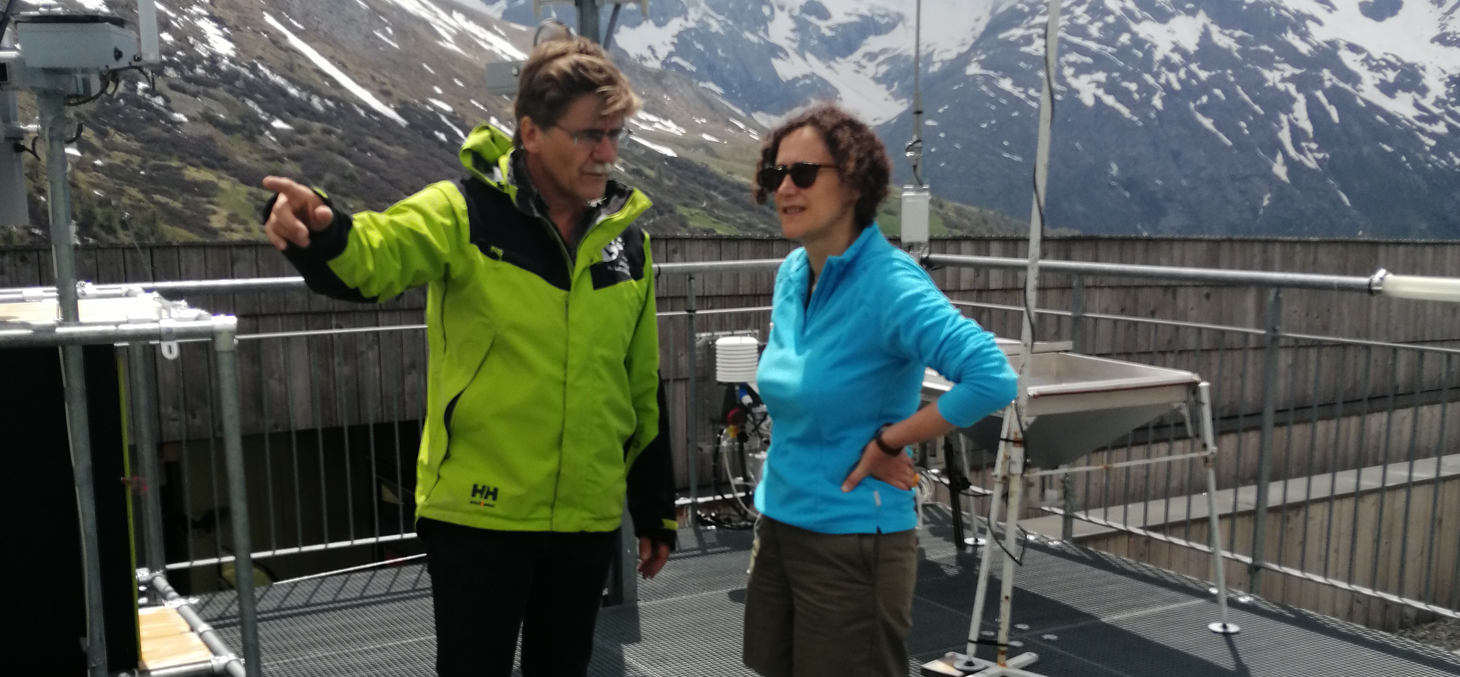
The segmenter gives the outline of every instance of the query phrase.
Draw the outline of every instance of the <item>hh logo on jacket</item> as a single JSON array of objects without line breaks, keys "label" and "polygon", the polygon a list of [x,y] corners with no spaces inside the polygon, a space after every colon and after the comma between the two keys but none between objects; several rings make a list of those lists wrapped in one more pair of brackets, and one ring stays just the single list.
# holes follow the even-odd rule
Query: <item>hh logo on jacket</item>
[{"label": "hh logo on jacket", "polygon": [[473,484],[470,504],[483,507],[494,507],[498,496],[498,488],[484,485]]}]

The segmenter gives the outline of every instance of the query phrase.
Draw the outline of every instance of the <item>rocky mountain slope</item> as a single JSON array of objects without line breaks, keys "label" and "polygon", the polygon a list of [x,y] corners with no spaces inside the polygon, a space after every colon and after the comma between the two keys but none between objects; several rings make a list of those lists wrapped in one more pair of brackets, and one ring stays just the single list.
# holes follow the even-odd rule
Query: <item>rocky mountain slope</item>
[{"label": "rocky mountain slope", "polygon": [[[291,175],[323,188],[350,209],[379,209],[434,181],[459,178],[458,144],[471,127],[484,119],[510,128],[510,99],[486,94],[482,81],[485,62],[521,59],[531,46],[532,30],[449,0],[353,0],[327,3],[314,0],[165,0],[158,4],[164,63],[155,84],[129,73],[112,96],[73,110],[87,131],[71,150],[73,194],[81,237],[99,241],[148,241],[261,237],[257,213],[267,196],[258,183],[267,174]],[[775,234],[775,215],[750,203],[748,182],[763,127],[716,95],[678,74],[629,62],[625,67],[645,101],[644,111],[629,121],[635,136],[621,150],[622,179],[645,190],[657,203],[644,222],[651,232]],[[958,232],[1009,232],[1012,224],[996,215],[941,203],[939,227]],[[45,232],[44,162],[30,161],[32,230],[0,229],[2,242],[39,242]],[[131,15],[131,0],[30,1],[30,7],[59,6]]]}]

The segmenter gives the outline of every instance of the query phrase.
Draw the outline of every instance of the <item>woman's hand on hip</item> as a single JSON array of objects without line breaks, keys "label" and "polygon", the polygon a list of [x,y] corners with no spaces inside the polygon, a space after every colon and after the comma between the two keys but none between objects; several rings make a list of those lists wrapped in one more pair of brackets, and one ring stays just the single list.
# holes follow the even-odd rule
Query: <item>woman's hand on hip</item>
[{"label": "woman's hand on hip", "polygon": [[917,474],[911,458],[905,453],[890,455],[881,450],[876,441],[869,441],[863,450],[860,460],[842,484],[842,492],[851,492],[865,477],[870,476],[903,490],[910,490],[917,485]]}]

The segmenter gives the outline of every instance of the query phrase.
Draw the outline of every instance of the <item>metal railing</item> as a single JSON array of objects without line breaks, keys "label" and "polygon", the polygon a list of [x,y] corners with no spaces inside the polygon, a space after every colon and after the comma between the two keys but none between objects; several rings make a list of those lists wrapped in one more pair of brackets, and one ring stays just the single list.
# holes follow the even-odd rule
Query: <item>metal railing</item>
[{"label": "metal railing", "polygon": [[[1262,593],[1262,572],[1274,572],[1436,614],[1460,618],[1460,539],[1442,528],[1443,517],[1460,511],[1460,430],[1450,418],[1460,396],[1460,350],[1314,336],[1174,321],[1050,311],[1041,314],[1050,335],[1073,336],[1076,352],[1191,371],[1211,382],[1221,435],[1218,473],[1232,558],[1244,566],[1250,592]],[[1205,527],[1192,505],[1200,503],[1197,468],[1100,470],[1106,464],[1187,452],[1196,444],[1176,416],[1154,422],[1082,460],[1087,471],[1069,487],[1052,487],[1071,495],[1051,512],[1204,552]],[[1016,327],[1022,310],[1010,305],[954,302],[988,326]]]},{"label": "metal railing", "polygon": [[[1219,482],[1230,554],[1253,592],[1262,592],[1265,571],[1437,614],[1460,616],[1460,537],[1436,519],[1460,510],[1460,469],[1451,464],[1460,427],[1449,421],[1460,357],[1457,350],[1286,333],[1279,327],[1283,287],[1373,293],[1373,278],[1283,274],[1045,261],[1045,269],[1073,276],[1072,308],[1039,311],[1039,339],[1073,341],[1076,351],[1193,371],[1211,381],[1220,432]],[[254,501],[256,560],[410,539],[412,458],[424,414],[425,354],[421,325],[241,335],[239,351],[244,434],[249,437],[249,497]],[[1194,510],[1193,468],[1126,467],[1109,473],[1098,465],[1188,450],[1193,442],[1175,419],[1157,421],[1085,460],[1093,469],[1050,491],[1069,494],[1044,510],[1115,530],[1202,550],[1203,527]],[[218,489],[216,434],[210,372],[186,344],[177,362],[159,362],[154,372],[163,393],[154,438],[176,451],[182,488],[173,488],[189,521],[186,551],[165,563],[170,570],[224,564],[231,559],[220,531],[227,505]],[[1261,329],[1085,313],[1082,294],[1086,275],[1267,287],[1267,325]],[[657,265],[660,275],[685,274],[685,310],[660,313],[665,360],[683,361],[684,393],[702,391],[695,338],[705,331],[762,328],[768,308],[698,309],[696,277],[719,272],[773,271],[779,260]],[[267,292],[304,288],[297,278],[140,284],[168,295]],[[1018,326],[1020,307],[954,301],[988,328],[1008,336]],[[691,397],[677,436],[686,450],[703,448],[701,397]],[[926,262],[949,267],[1022,268],[1024,260],[933,255]],[[703,454],[686,452],[686,489],[697,500]],[[310,375],[280,383],[278,373]],[[112,293],[122,287],[94,287],[94,294]]]}]

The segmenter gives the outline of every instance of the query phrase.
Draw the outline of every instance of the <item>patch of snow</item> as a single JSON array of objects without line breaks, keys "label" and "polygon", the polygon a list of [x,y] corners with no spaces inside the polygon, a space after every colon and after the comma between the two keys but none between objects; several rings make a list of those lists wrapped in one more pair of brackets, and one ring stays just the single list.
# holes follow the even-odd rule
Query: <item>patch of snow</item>
[{"label": "patch of snow", "polygon": [[701,133],[701,137],[707,141],[714,143],[723,143],[725,142],[717,138],[706,133]]},{"label": "patch of snow", "polygon": [[329,75],[348,91],[377,112],[395,121],[402,126],[408,126],[407,122],[391,108],[355,82],[346,74],[302,40],[297,37],[269,14],[264,12],[265,21],[277,31],[283,33],[290,45],[310,59],[315,65]]},{"label": "patch of snow", "polygon": [[1070,67],[1064,67],[1063,72],[1066,85],[1075,91],[1080,101],[1088,107],[1093,108],[1097,99],[1102,103],[1114,110],[1122,116],[1138,125],[1143,123],[1132,113],[1130,109],[1105,91],[1102,86],[1109,76],[1103,71],[1082,74],[1078,74]]},{"label": "patch of snow", "polygon": [[438,114],[438,118],[457,135],[458,139],[465,140],[467,136],[466,132],[459,128],[450,120],[443,115]]},{"label": "patch of snow", "polygon": [[631,135],[629,138],[636,142],[664,155],[671,157],[677,157],[677,153],[672,149],[666,146],[656,144],[636,135]]},{"label": "patch of snow", "polygon": [[1195,52],[1203,36],[1212,23],[1203,10],[1199,10],[1195,16],[1177,13],[1164,23],[1156,20],[1143,12],[1138,13],[1141,20],[1131,22],[1132,31],[1148,42],[1152,49],[1152,63],[1158,66],[1167,60],[1178,66],[1187,64],[1182,52],[1191,54]]},{"label": "patch of snow", "polygon": [[614,37],[614,44],[629,53],[636,61],[662,70],[664,62],[673,54],[675,40],[681,31],[694,26],[693,20],[687,16],[672,17],[661,26],[650,20],[642,21],[638,26],[617,28]]},{"label": "patch of snow", "polygon": [[648,129],[678,136],[683,136],[686,132],[685,128],[667,119],[656,116],[642,110],[628,121],[644,129]]},{"label": "patch of snow", "polygon": [[295,128],[291,125],[290,125],[282,120],[277,118],[272,121],[271,125],[274,129],[287,130],[292,130]]},{"label": "patch of snow", "polygon": [[443,101],[433,98],[428,98],[427,100],[431,105],[448,113],[454,113],[453,107]]},{"label": "patch of snow", "polygon": [[1234,85],[1234,87],[1240,97],[1260,115],[1265,115],[1264,110],[1252,100],[1240,86]]},{"label": "patch of snow", "polygon": [[678,56],[673,56],[666,60],[665,63],[672,63],[678,65],[686,71],[692,73],[697,71],[697,69],[694,65]]},{"label": "patch of snow", "polygon": [[[1449,99],[1449,80],[1460,72],[1460,48],[1440,37],[1460,29],[1460,16],[1453,1],[1396,3],[1397,13],[1380,24],[1364,15],[1358,2],[1333,3],[1323,0],[1290,0],[1284,4],[1303,18],[1312,37],[1317,41],[1332,46],[1348,68],[1359,77],[1358,95],[1416,126],[1434,133],[1446,133],[1445,127],[1418,120],[1424,115],[1419,105],[1435,110],[1444,110]],[[1420,87],[1392,89],[1393,94],[1385,94],[1383,85],[1391,84],[1398,70],[1392,67],[1398,63],[1411,64],[1420,72],[1422,82]]]},{"label": "patch of snow", "polygon": [[1289,156],[1312,169],[1319,169],[1317,161],[1310,153],[1304,152],[1300,152],[1296,149],[1292,138],[1292,134],[1288,117],[1284,117],[1280,119],[1278,134],[1279,139],[1282,143],[1286,152]]},{"label": "patch of snow", "polygon": [[260,72],[266,80],[283,89],[292,96],[297,99],[304,100],[310,99],[304,92],[283,77],[276,74],[271,71],[259,62],[252,62],[252,67]]},{"label": "patch of snow", "polygon": [[204,57],[215,54],[224,57],[237,57],[237,48],[227,35],[228,31],[210,17],[204,16],[193,19],[193,21],[203,36],[204,42],[200,43],[190,38],[188,39]]},{"label": "patch of snow", "polygon": [[1285,162],[1285,156],[1280,150],[1276,155],[1276,159],[1272,164],[1271,171],[1285,183],[1291,183],[1288,177],[1288,171]]},{"label": "patch of snow", "polygon": [[1202,126],[1215,135],[1228,147],[1232,147],[1235,145],[1229,139],[1216,128],[1213,119],[1205,117],[1197,111],[1194,103],[1189,103],[1188,105],[1192,114]]},{"label": "patch of snow", "polygon": [[1034,89],[1024,90],[1015,85],[1012,79],[996,72],[983,69],[981,63],[975,59],[965,70],[965,74],[977,78],[980,83],[989,82],[999,89],[1012,95],[1032,108],[1038,108],[1040,92]]},{"label": "patch of snow", "polygon": [[401,49],[400,45],[377,30],[372,32],[376,37],[397,50]]},{"label": "patch of snow", "polygon": [[385,0],[405,11],[426,21],[443,39],[442,45],[464,54],[456,43],[457,35],[464,34],[469,37],[483,49],[505,60],[521,60],[526,58],[526,54],[501,35],[476,22],[461,11],[456,10],[446,11],[430,0]]}]

